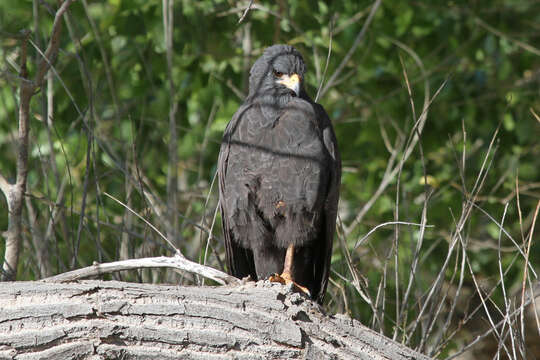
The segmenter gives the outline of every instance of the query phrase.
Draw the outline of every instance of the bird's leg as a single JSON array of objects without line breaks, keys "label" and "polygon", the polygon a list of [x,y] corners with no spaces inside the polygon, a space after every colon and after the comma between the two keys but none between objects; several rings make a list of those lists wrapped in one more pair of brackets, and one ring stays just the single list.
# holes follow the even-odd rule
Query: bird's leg
[{"label": "bird's leg", "polygon": [[300,285],[294,281],[292,275],[292,271],[294,255],[294,246],[292,243],[287,249],[284,262],[284,266],[283,271],[281,275],[275,274],[271,276],[269,280],[272,282],[278,282],[287,285],[292,283],[295,287],[299,289],[306,294],[310,295],[309,290],[305,287]]},{"label": "bird's leg", "polygon": [[294,245],[291,244],[287,249],[285,258],[284,263],[284,268],[281,277],[292,282],[292,270],[294,255]]}]

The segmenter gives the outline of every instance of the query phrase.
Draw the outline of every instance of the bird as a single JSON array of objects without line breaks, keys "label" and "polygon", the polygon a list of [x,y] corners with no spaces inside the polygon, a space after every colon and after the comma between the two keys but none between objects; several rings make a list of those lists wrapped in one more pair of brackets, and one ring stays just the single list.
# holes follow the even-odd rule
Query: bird
[{"label": "bird", "polygon": [[248,276],[254,281],[266,279],[295,285],[322,305],[328,281],[338,205],[341,170],[341,162],[335,133],[331,122],[324,108],[309,97],[305,89],[306,64],[300,52],[291,45],[274,45],[265,49],[252,66],[249,77],[249,93],[225,128],[218,158],[219,200],[228,270],[231,275],[241,279]]}]

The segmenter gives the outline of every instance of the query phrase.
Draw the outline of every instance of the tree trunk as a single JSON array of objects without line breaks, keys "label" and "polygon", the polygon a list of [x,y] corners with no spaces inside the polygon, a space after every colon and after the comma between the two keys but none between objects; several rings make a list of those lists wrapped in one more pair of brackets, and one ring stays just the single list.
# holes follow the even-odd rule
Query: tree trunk
[{"label": "tree trunk", "polygon": [[238,286],[204,287],[188,287],[100,281],[83,281],[75,283],[34,282],[3,283],[0,289],[0,359],[233,359],[429,359],[363,326],[357,321],[343,315],[329,316],[322,313],[320,307],[300,294],[291,292],[289,287],[266,282],[250,283]]}]

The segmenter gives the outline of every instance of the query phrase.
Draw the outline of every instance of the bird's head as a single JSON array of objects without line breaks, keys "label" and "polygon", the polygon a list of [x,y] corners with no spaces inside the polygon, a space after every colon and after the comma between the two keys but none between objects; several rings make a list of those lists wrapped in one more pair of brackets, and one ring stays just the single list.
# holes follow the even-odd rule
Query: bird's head
[{"label": "bird's head", "polygon": [[303,86],[303,79],[306,68],[304,61],[301,55],[294,47],[287,45],[274,45],[266,49],[261,57],[255,62],[250,71],[249,90],[249,96],[252,98],[263,96],[271,99],[279,105],[283,105],[289,102],[292,97],[303,97],[304,93]]}]

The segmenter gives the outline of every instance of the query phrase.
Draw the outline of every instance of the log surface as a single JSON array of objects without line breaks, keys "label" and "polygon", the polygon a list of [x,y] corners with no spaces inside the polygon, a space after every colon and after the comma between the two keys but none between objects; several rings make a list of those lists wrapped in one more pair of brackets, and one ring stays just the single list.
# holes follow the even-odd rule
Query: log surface
[{"label": "log surface", "polygon": [[0,285],[0,359],[246,359],[429,359],[363,326],[357,321],[343,315],[328,316],[323,313],[318,305],[287,287],[266,282],[248,283],[238,286],[204,287],[190,287],[89,280],[72,283],[46,282],[7,282]]}]

